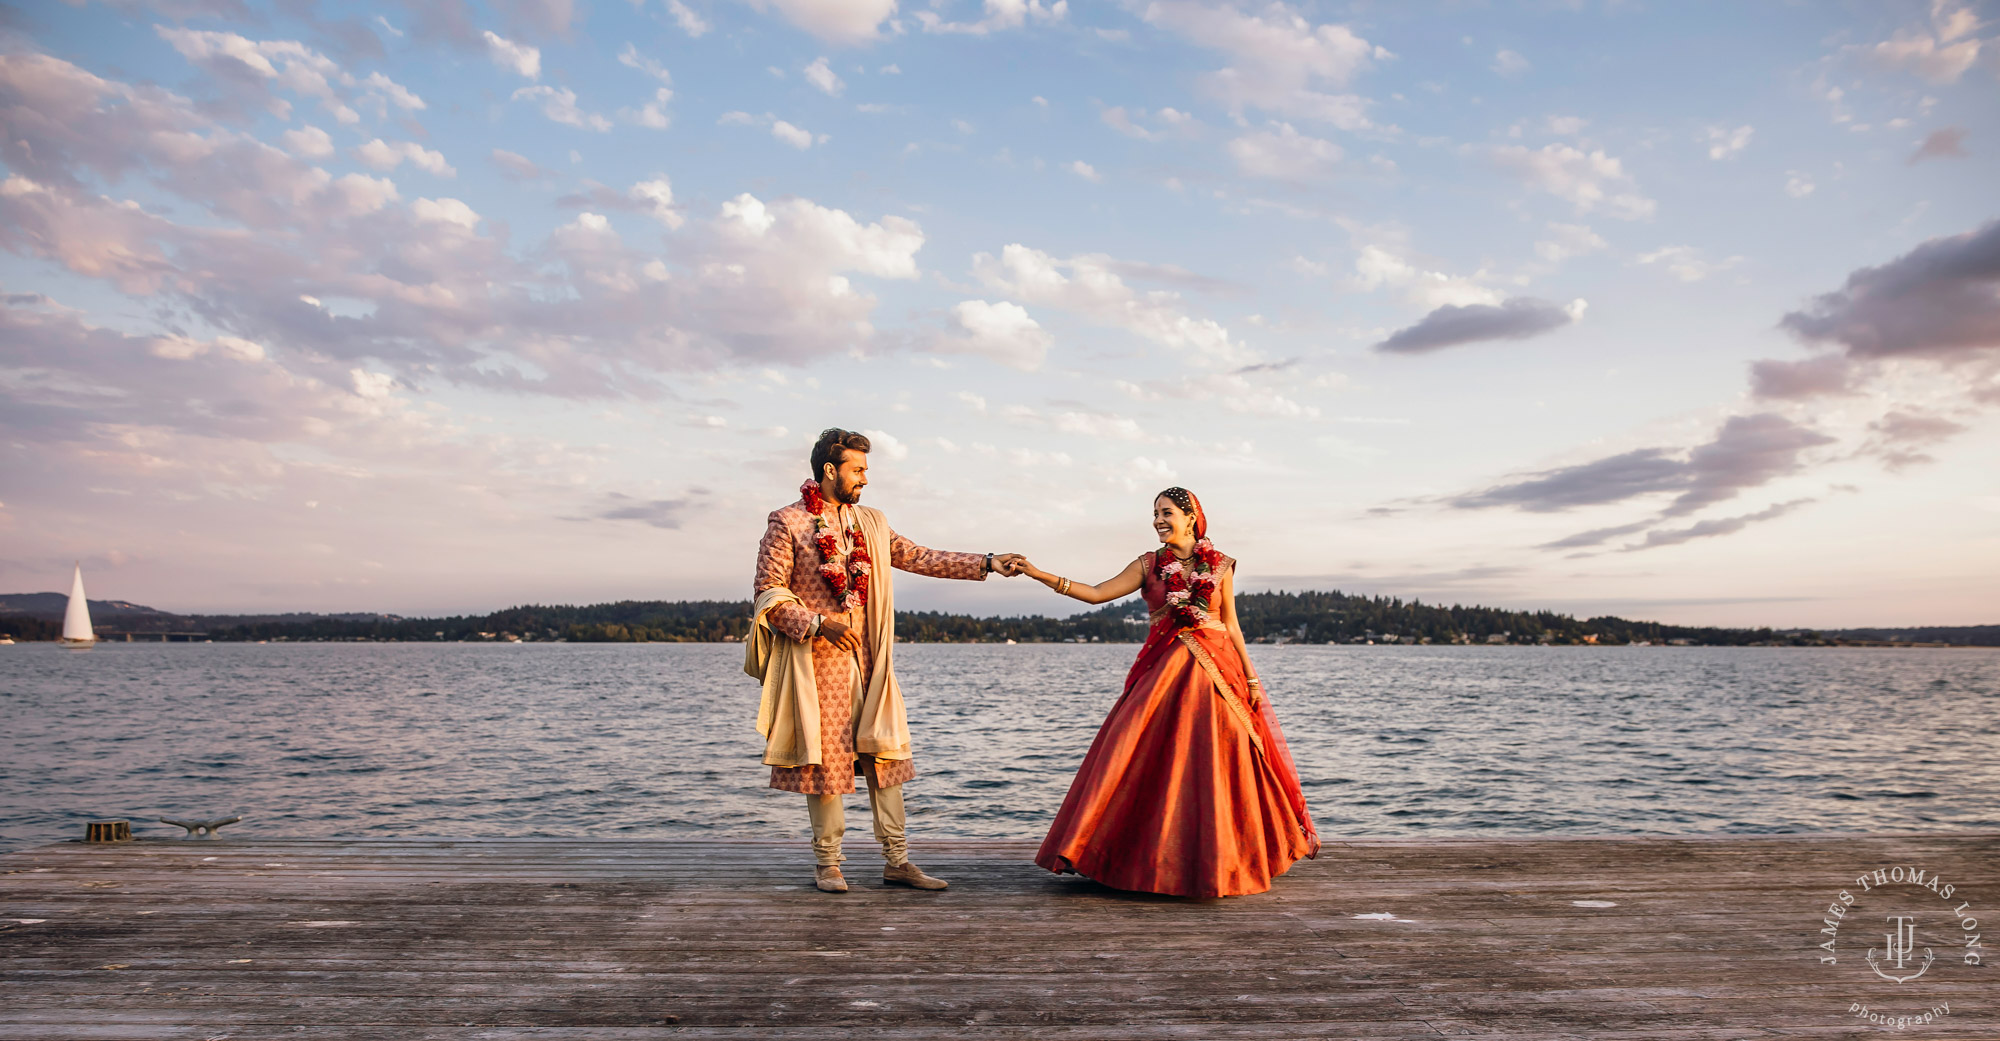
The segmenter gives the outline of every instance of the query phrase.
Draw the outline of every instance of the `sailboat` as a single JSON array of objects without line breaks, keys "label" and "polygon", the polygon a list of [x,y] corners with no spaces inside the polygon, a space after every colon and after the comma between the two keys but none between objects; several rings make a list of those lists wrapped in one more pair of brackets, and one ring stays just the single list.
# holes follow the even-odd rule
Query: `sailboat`
[{"label": "sailboat", "polygon": [[76,650],[86,650],[94,647],[97,642],[89,615],[86,596],[78,562],[67,604],[62,632],[58,642],[64,648]]}]

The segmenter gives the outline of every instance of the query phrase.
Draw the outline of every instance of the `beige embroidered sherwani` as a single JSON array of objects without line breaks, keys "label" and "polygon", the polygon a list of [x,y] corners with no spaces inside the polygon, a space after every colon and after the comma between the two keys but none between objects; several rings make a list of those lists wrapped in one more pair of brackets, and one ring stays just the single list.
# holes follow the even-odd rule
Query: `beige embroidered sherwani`
[{"label": "beige embroidered sherwani", "polygon": [[[873,663],[867,644],[857,654],[839,650],[828,640],[812,639],[813,661],[820,713],[822,764],[772,768],[770,788],[810,795],[848,794],[855,791],[856,755],[853,726],[855,668],[865,680]],[[818,569],[821,563],[812,516],[801,500],[771,513],[758,551],[753,595],[776,586],[788,587],[802,603],[774,606],[768,615],[773,627],[790,639],[806,641],[815,615],[840,616],[844,610]],[[918,545],[891,531],[888,569],[879,560],[871,577],[871,594],[891,581],[889,567],[938,578],[977,580],[985,579],[985,554],[935,551]],[[899,785],[915,776],[913,759],[872,761],[878,787]],[[842,531],[848,526],[843,510]],[[849,620],[858,629],[860,618]]]}]

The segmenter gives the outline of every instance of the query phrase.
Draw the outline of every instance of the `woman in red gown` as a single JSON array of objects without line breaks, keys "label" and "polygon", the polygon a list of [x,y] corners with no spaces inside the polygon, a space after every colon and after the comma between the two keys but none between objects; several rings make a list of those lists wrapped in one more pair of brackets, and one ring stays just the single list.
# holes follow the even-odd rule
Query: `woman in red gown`
[{"label": "woman in red gown", "polygon": [[1301,857],[1314,857],[1320,845],[1281,729],[1249,659],[1233,606],[1233,560],[1218,553],[1206,538],[1206,518],[1195,495],[1177,486],[1161,493],[1154,502],[1154,525],[1163,546],[1136,559],[1117,576],[1093,587],[1025,566],[1022,572],[1083,603],[1105,603],[1139,590],[1152,611],[1152,627],[1118,699],[1096,737],[1035,860],[1056,873],[1076,872],[1118,889],[1205,898],[1260,893]]}]

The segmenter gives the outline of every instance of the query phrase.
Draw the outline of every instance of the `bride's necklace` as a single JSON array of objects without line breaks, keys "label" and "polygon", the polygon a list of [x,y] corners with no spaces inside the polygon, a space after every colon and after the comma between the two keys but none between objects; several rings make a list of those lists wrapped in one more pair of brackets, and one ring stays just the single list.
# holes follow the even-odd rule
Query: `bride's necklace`
[{"label": "bride's necklace", "polygon": [[1187,557],[1182,557],[1170,546],[1165,546],[1155,555],[1154,572],[1167,588],[1166,605],[1182,628],[1199,628],[1209,620],[1216,586],[1215,571],[1223,558],[1207,538],[1196,541]]}]

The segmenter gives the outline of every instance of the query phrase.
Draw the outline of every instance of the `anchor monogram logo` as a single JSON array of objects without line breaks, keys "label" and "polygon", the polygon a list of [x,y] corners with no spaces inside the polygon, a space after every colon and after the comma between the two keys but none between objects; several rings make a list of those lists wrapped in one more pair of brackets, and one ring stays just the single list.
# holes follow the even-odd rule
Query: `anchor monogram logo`
[{"label": "anchor monogram logo", "polygon": [[[1895,923],[1895,930],[1885,934],[1885,957],[1893,962],[1890,967],[1899,971],[1908,968],[1907,962],[1915,951],[1915,915],[1890,915],[1885,920]],[[1902,983],[1921,977],[1936,960],[1932,949],[1925,947],[1922,963],[1915,972],[1904,975],[1894,975],[1877,962],[1877,951],[1870,947],[1864,959],[1879,977],[1898,983]]]},{"label": "anchor monogram logo", "polygon": [[[1839,889],[1814,917],[1820,920],[1815,954],[1829,981],[1849,988],[1847,1012],[1854,1020],[1893,1030],[1927,1027],[1955,1014],[1940,988],[1952,986],[1958,976],[1955,961],[1974,968],[1986,965],[1988,953],[1970,897],[1957,882],[1950,882],[1930,868],[1896,863],[1857,875],[1849,887]],[[1871,936],[1853,934],[1863,923],[1880,921],[1890,928]],[[1883,942],[1856,959],[1851,952],[1876,936]],[[1850,925],[1847,947],[1840,944],[1843,924]]]}]

